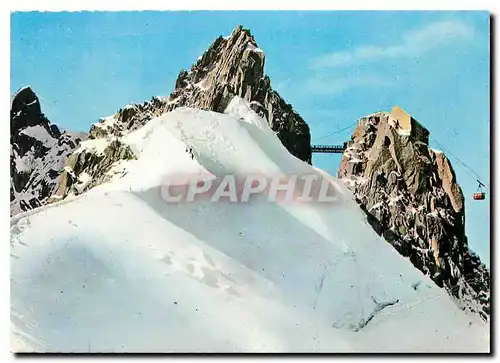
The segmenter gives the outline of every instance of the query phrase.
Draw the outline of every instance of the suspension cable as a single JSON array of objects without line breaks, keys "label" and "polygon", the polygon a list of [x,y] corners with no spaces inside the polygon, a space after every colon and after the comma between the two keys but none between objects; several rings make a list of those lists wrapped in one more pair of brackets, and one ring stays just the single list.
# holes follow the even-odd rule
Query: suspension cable
[{"label": "suspension cable", "polygon": [[337,130],[331,133],[315,139],[316,141],[324,139],[328,137],[333,136],[352,127],[353,126],[359,122],[357,121],[355,121],[355,122],[343,128]]},{"label": "suspension cable", "polygon": [[486,187],[488,186],[480,180],[483,180],[479,174],[475,172],[472,168],[455,155],[441,143],[434,137],[430,136],[428,137],[433,140],[436,144],[448,154],[454,158],[459,164],[463,166],[464,169],[468,172],[470,176],[474,177],[479,183]]}]

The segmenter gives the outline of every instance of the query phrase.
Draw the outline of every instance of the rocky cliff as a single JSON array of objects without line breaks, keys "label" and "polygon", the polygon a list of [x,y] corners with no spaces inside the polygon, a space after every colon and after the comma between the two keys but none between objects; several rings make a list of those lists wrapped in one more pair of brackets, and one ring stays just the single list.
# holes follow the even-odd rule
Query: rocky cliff
[{"label": "rocky cliff", "polygon": [[440,286],[445,288],[455,298],[461,307],[479,314],[486,320],[490,311],[489,302],[490,280],[489,272],[476,254],[469,249],[465,229],[464,198],[450,162],[442,152],[431,149],[424,143],[397,128],[390,113],[380,112],[360,119],[342,158],[339,176],[352,191],[361,207],[366,213],[368,221],[376,231],[395,247],[400,254],[409,258],[416,267],[429,276]]},{"label": "rocky cliff", "polygon": [[30,87],[24,87],[16,93],[12,100],[10,115],[10,142],[11,146],[10,157],[10,171],[11,175],[10,192],[10,214],[13,215],[43,205],[54,191],[59,182],[60,174],[68,156],[86,136],[85,134],[61,132],[55,124],[51,124],[47,117],[42,113],[39,99]]},{"label": "rocky cliff", "polygon": [[296,157],[309,163],[311,162],[310,136],[309,127],[291,105],[285,102],[279,94],[272,89],[270,79],[264,73],[265,56],[263,51],[259,48],[249,30],[238,26],[229,37],[219,37],[195,63],[189,71],[182,70],[177,78],[174,89],[168,97],[154,97],[149,101],[139,104],[128,105],[111,116],[103,118],[91,126],[89,134],[90,140],[72,155],[62,175],[60,185],[51,200],[59,200],[69,194],[77,195],[94,186],[99,184],[120,173],[119,160],[134,158],[133,152],[120,140],[128,133],[139,128],[153,118],[179,107],[190,107],[223,113],[233,97],[238,96],[249,102],[253,110],[265,117],[285,147]]}]

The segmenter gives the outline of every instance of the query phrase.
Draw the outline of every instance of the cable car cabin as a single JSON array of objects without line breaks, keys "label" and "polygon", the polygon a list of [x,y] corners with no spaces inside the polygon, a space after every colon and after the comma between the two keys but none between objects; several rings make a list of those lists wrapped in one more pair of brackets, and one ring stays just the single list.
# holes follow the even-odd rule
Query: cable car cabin
[{"label": "cable car cabin", "polygon": [[483,192],[477,192],[473,194],[473,199],[476,200],[484,200],[485,198],[485,193]]}]

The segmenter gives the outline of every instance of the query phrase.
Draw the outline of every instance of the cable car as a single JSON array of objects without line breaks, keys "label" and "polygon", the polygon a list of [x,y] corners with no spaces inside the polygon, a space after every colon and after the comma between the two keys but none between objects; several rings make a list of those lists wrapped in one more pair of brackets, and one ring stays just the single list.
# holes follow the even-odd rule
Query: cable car
[{"label": "cable car", "polygon": [[477,191],[473,194],[473,199],[476,200],[484,200],[485,198],[485,194],[482,190],[482,186],[483,188],[484,186],[485,185],[478,180],[477,179],[478,183],[478,187]]},{"label": "cable car", "polygon": [[484,200],[485,198],[485,193],[483,192],[477,192],[473,194],[473,199],[476,200]]}]

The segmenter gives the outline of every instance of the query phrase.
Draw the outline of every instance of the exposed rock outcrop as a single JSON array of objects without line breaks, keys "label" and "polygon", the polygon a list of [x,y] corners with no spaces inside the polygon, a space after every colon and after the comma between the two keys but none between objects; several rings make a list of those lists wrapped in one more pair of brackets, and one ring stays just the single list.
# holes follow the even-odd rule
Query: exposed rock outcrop
[{"label": "exposed rock outcrop", "polygon": [[10,115],[11,120],[10,124],[11,128],[10,139],[11,144],[10,161],[11,184],[10,189],[10,214],[14,215],[21,212],[38,207],[46,203],[58,184],[61,170],[65,164],[68,155],[77,147],[81,140],[86,139],[86,135],[82,133],[61,132],[57,126],[51,123],[42,112],[39,99],[30,87],[24,87],[16,93],[12,100]]},{"label": "exposed rock outcrop", "polygon": [[134,104],[128,105],[121,109],[114,115],[102,118],[96,123],[92,125],[89,134],[89,138],[93,139],[115,137],[119,137],[124,135],[141,127],[148,121],[155,117],[159,116],[165,112],[168,98],[162,97],[153,97],[152,99],[141,104]]},{"label": "exposed rock outcrop", "polygon": [[69,156],[67,163],[62,172],[59,184],[55,193],[50,197],[49,202],[55,202],[69,195],[78,195],[94,187],[110,180],[117,175],[124,175],[125,171],[119,168],[118,162],[122,160],[127,160],[136,159],[132,149],[118,138],[114,138],[108,142],[100,140],[90,140],[86,142],[78,149]]},{"label": "exposed rock outcrop", "polygon": [[464,198],[460,187],[457,183],[453,169],[449,161],[443,153],[429,148],[426,144],[397,129],[391,121],[391,114],[380,112],[360,119],[342,158],[339,176],[354,193],[369,222],[377,232],[396,248],[399,253],[409,258],[416,267],[428,275],[440,286],[446,288],[451,295],[456,298],[461,307],[479,313],[485,320],[490,312],[489,303],[490,279],[489,272],[477,255],[469,249],[465,232]]}]

